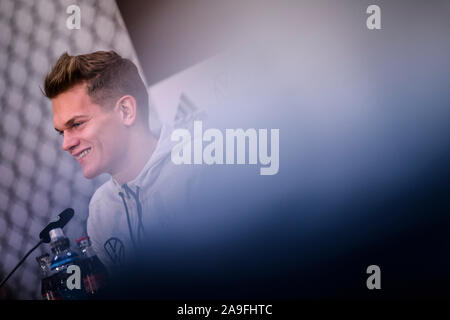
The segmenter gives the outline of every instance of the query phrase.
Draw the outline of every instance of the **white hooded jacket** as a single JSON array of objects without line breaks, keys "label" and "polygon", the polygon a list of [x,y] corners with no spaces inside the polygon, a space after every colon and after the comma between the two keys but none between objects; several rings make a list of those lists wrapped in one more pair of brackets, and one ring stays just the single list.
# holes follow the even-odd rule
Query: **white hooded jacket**
[{"label": "white hooded jacket", "polygon": [[180,143],[171,141],[170,137],[173,130],[180,127],[189,129],[198,114],[192,116],[180,123],[172,125],[164,125],[161,130],[161,134],[154,152],[138,176],[133,180],[125,184],[121,185],[111,177],[108,181],[98,188],[92,197],[89,206],[89,216],[87,222],[87,229],[93,248],[102,262],[112,271],[130,261],[142,246],[144,238],[156,228],[160,229],[170,224],[171,219],[184,210],[189,202],[189,189],[194,182],[195,176],[192,165],[175,165],[171,160],[171,153],[173,146]]}]

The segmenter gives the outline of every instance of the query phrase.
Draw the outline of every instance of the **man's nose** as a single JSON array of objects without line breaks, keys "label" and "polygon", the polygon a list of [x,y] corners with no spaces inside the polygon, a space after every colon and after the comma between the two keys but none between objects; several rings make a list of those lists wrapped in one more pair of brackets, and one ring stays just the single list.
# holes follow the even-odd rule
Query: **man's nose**
[{"label": "man's nose", "polygon": [[69,152],[75,147],[79,144],[79,139],[74,135],[66,131],[65,133],[64,131],[64,136],[63,140],[62,149]]}]

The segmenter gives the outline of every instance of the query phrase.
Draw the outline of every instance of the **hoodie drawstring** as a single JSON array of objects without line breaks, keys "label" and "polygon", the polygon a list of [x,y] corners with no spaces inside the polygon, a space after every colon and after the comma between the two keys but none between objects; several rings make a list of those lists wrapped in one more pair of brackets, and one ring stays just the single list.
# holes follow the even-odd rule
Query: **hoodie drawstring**
[{"label": "hoodie drawstring", "polygon": [[[127,184],[124,184],[122,187],[126,192],[129,199],[131,194],[135,200],[137,209],[138,217],[138,226],[137,233],[138,231],[137,238],[140,245],[142,238],[145,232],[142,220],[142,205],[139,199],[140,188],[138,186],[135,193],[129,188]],[[119,192],[119,196],[120,196],[123,202],[127,217],[127,221],[130,235],[134,248],[137,249],[136,241],[134,237],[133,232],[131,225],[130,217],[129,213],[124,194],[123,192]]]}]

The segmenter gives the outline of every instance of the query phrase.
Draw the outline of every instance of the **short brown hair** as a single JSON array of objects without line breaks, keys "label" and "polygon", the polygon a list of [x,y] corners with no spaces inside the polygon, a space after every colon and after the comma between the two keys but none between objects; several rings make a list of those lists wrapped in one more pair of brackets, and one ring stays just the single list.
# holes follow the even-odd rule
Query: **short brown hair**
[{"label": "short brown hair", "polygon": [[103,106],[111,106],[121,97],[128,94],[132,96],[136,99],[137,107],[137,118],[141,121],[145,121],[148,127],[148,95],[147,90],[135,64],[131,61],[122,57],[113,51],[97,51],[92,53],[75,56],[71,56],[66,52],[62,54],[50,72],[46,75],[44,83],[44,94],[51,99],[73,87],[84,82],[87,84],[87,93],[91,98],[93,102]]}]

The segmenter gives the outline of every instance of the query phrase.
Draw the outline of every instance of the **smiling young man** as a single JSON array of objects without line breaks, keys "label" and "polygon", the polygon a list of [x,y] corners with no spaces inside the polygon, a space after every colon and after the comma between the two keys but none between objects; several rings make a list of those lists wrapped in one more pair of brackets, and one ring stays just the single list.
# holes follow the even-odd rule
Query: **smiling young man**
[{"label": "smiling young man", "polygon": [[187,191],[192,180],[191,170],[185,166],[177,168],[170,160],[170,154],[174,143],[170,140],[171,126],[163,126],[159,137],[153,137],[148,124],[148,93],[135,65],[129,60],[123,58],[113,51],[99,51],[89,54],[74,56],[63,53],[46,77],[44,86],[45,94],[52,102],[54,126],[56,131],[63,136],[62,149],[70,154],[81,166],[84,176],[89,179],[104,173],[110,174],[112,178],[96,190],[90,201],[87,228],[94,249],[102,261],[109,267],[119,266],[134,256],[142,246],[148,229],[166,224],[177,212],[185,208]]}]

